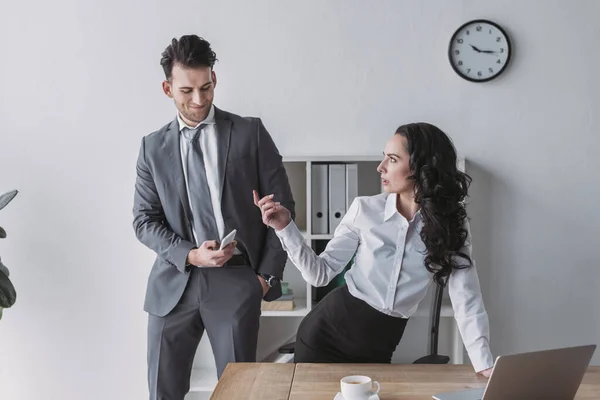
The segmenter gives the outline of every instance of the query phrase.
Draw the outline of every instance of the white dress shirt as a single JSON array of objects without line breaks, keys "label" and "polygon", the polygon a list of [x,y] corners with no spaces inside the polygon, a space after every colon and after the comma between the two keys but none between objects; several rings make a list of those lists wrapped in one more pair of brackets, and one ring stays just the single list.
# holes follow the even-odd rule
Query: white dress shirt
[{"label": "white dress shirt", "polygon": [[[221,208],[220,175],[218,169],[218,148],[214,106],[211,106],[209,113],[205,120],[193,127],[186,124],[178,113],[177,117],[179,125],[179,130],[182,136],[180,143],[181,156],[188,197],[188,201],[193,213],[194,207],[189,194],[187,157],[189,152],[190,142],[196,132],[183,129],[187,128],[194,130],[202,124],[206,124],[199,135],[200,147],[202,151],[207,180],[216,223],[218,231],[219,237],[213,239],[219,241],[224,237],[225,226]],[[197,246],[201,245],[198,241],[196,232],[194,227],[193,232]]]},{"label": "white dress shirt", "polygon": [[[396,206],[396,194],[383,193],[375,196],[356,198],[343,218],[323,253],[317,256],[309,246],[293,221],[286,228],[276,232],[290,259],[300,271],[305,280],[315,286],[325,286],[344,269],[354,255],[354,263],[345,276],[349,291],[354,296],[364,301],[380,312],[397,317],[410,318],[426,295],[429,285],[433,283],[433,274],[426,270],[424,263],[426,248],[419,235],[424,222],[419,211],[410,222],[398,212]],[[489,322],[482,298],[477,271],[474,267],[453,271],[448,282],[448,289],[456,320],[474,369],[478,372],[493,366],[493,359],[489,346]],[[467,221],[468,235],[463,252],[471,257],[471,235]],[[456,257],[459,262],[464,259]]]}]

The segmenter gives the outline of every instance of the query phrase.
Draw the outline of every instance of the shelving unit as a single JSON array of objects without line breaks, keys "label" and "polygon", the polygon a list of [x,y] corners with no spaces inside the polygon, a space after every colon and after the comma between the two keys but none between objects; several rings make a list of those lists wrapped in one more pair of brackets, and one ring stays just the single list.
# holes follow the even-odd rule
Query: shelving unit
[{"label": "shelving unit", "polygon": [[190,392],[212,392],[217,384],[217,375],[216,368],[194,368],[192,372],[190,384]]},{"label": "shelving unit", "polygon": [[302,317],[308,314],[309,310],[307,304],[307,298],[295,298],[294,300],[295,306],[294,310],[288,311],[274,311],[270,310],[266,311],[262,311],[262,317]]},{"label": "shelving unit", "polygon": [[[382,155],[354,155],[352,156],[296,156],[284,157],[284,165],[286,169],[296,204],[296,214],[295,223],[302,232],[307,244],[314,248],[315,241],[326,241],[333,238],[333,233],[317,234],[312,233],[311,207],[312,191],[312,164],[356,164],[358,175],[358,196],[378,195],[382,191],[380,175],[376,169],[382,159]],[[302,294],[297,300],[299,307],[293,311],[275,313],[271,311],[263,312],[263,316],[290,316],[305,315],[313,308],[313,287],[305,282],[294,265],[288,262],[284,275],[284,281],[288,281],[296,296]]]}]

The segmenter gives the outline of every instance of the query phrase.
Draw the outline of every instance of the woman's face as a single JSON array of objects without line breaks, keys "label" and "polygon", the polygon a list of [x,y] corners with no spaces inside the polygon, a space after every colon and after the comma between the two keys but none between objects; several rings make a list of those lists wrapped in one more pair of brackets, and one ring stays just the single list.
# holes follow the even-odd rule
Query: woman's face
[{"label": "woman's face", "polygon": [[382,183],[384,191],[390,193],[396,193],[414,195],[414,180],[408,179],[412,174],[409,165],[409,155],[407,151],[407,141],[405,137],[399,134],[394,134],[386,143],[384,151],[384,158],[376,170],[381,174]]}]

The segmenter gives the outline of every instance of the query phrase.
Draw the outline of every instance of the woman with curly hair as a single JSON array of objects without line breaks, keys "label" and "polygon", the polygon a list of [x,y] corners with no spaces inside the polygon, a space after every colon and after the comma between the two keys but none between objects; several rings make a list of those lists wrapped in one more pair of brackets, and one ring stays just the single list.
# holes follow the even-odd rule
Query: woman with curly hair
[{"label": "woman with curly hair", "polygon": [[457,155],[451,140],[437,127],[425,122],[400,126],[385,146],[384,157],[377,169],[381,176],[384,193],[355,199],[323,253],[317,256],[306,243],[301,233],[291,219],[290,212],[270,195],[261,198],[254,192],[255,203],[261,210],[264,223],[274,229],[289,257],[308,282],[315,286],[325,286],[341,272],[354,255],[354,263],[345,275],[346,285],[333,290],[305,317],[298,330],[295,351],[295,362],[311,362],[390,363],[393,353],[401,339],[407,322],[426,295],[429,285],[435,282],[448,288],[458,326],[475,371],[489,377],[494,362],[489,347],[489,322],[482,298],[477,272],[471,256],[471,236],[464,204],[471,178],[457,169]]}]

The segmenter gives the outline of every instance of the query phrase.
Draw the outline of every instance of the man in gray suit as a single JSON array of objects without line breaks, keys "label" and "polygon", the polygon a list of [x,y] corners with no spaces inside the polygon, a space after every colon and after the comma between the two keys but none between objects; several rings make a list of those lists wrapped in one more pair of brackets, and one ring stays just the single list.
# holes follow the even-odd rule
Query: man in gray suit
[{"label": "man in gray suit", "polygon": [[[211,342],[219,378],[228,362],[255,362],[261,300],[273,300],[281,296],[280,282],[287,256],[274,232],[262,224],[260,211],[254,205],[252,191],[257,189],[261,196],[272,194],[287,208],[294,210],[294,203],[282,159],[272,139],[259,118],[246,118],[218,109],[213,105],[214,91],[217,81],[213,67],[217,57],[208,42],[194,34],[173,40],[163,53],[161,61],[166,77],[162,85],[165,94],[174,100],[178,112],[176,119],[142,139],[138,161],[133,213],[135,233],[139,240],[158,254],[149,276],[144,309],[149,313],[148,332],[148,380],[151,400],[182,400],[189,389],[191,369],[197,347],[205,329]],[[233,229],[237,230],[236,242],[221,250],[218,242]]]}]

